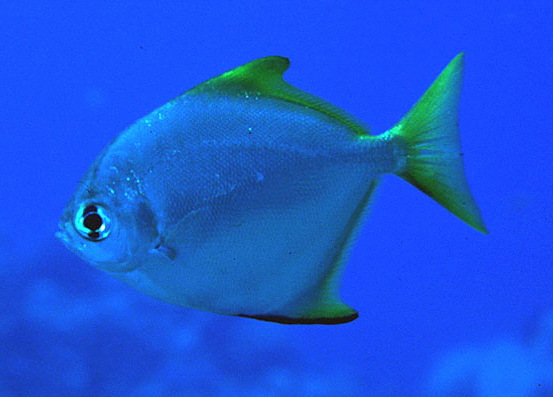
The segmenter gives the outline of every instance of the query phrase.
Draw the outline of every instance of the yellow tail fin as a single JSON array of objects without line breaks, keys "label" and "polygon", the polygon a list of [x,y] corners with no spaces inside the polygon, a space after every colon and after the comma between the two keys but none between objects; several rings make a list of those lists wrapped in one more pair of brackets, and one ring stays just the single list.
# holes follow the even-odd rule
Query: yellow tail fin
[{"label": "yellow tail fin", "polygon": [[463,74],[463,52],[453,59],[419,100],[397,125],[390,130],[390,134],[397,136],[405,142],[407,153],[406,166],[398,175],[427,194],[451,212],[470,225],[483,233],[487,232],[478,207],[468,187],[464,171],[459,139],[458,122],[458,105]]}]

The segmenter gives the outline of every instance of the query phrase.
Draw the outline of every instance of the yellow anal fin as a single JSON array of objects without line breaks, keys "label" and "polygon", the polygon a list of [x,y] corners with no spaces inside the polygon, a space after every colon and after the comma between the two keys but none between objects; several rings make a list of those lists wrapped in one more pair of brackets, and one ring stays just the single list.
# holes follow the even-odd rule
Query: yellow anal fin
[{"label": "yellow anal fin", "polygon": [[367,214],[367,208],[378,182],[372,180],[364,196],[353,213],[345,227],[343,237],[336,242],[337,253],[333,261],[334,265],[313,294],[309,294],[299,301],[284,309],[277,314],[246,315],[242,314],[238,316],[286,324],[325,324],[330,325],[348,323],[358,318],[358,312],[346,304],[342,302],[339,292],[339,285],[344,264],[348,255],[349,248],[356,237],[363,220]]},{"label": "yellow anal fin", "polygon": [[341,311],[341,315],[337,314],[339,312],[329,313],[325,316],[322,312],[320,317],[317,316],[313,317],[290,317],[278,315],[239,315],[239,317],[251,318],[263,321],[274,322],[284,324],[314,324],[333,325],[347,323],[352,321],[358,318],[358,313],[354,310],[344,305]]}]

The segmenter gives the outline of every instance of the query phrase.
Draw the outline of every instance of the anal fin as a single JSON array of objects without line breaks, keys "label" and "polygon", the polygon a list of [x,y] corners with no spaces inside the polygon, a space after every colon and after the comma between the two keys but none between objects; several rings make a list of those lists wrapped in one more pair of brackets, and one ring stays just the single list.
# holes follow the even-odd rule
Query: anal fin
[{"label": "anal fin", "polygon": [[274,322],[284,324],[314,324],[333,325],[347,323],[352,321],[358,318],[358,312],[344,304],[337,304],[335,305],[329,305],[329,307],[322,307],[308,316],[304,317],[291,317],[280,315],[272,315],[268,314],[264,315],[239,315],[239,317],[251,318],[263,321]]},{"label": "anal fin", "polygon": [[344,233],[336,242],[336,255],[332,260],[333,265],[317,287],[312,292],[307,294],[299,300],[275,313],[268,313],[255,315],[241,314],[237,316],[285,324],[325,324],[330,325],[348,323],[358,318],[358,312],[343,302],[340,297],[339,286],[343,268],[348,256],[349,249],[358,234],[359,228],[367,214],[367,207],[377,185],[377,180],[372,180],[362,198],[344,228]]}]

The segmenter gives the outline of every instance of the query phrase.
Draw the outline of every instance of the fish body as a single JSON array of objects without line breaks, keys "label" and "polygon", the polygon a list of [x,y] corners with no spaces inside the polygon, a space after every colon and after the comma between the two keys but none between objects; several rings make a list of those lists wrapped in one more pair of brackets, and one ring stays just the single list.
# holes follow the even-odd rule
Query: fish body
[{"label": "fish body", "polygon": [[380,175],[395,173],[415,185],[477,229],[485,231],[480,215],[464,179],[458,139],[456,111],[462,71],[462,55],[455,58],[416,106],[402,121],[384,134],[373,136],[365,125],[342,110],[283,81],[282,75],[290,63],[283,57],[264,57],[203,83],[142,118],[119,135],[92,164],[62,215],[58,237],[74,252],[98,268],[149,295],[174,304],[219,313],[285,323],[343,323],[355,319],[358,313],[339,298],[339,274]]}]

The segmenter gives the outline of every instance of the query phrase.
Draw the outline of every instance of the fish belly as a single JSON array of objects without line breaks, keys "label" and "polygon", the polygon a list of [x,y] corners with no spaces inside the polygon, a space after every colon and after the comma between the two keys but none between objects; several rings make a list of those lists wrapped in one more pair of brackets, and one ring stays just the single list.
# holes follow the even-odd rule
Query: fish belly
[{"label": "fish belly", "polygon": [[286,177],[266,176],[262,182],[215,201],[198,210],[166,232],[165,242],[179,254],[169,263],[165,260],[151,261],[138,269],[140,279],[147,279],[150,290],[145,292],[172,303],[227,314],[278,314],[279,310],[317,292],[317,288],[332,269],[343,248],[344,237],[352,231],[347,229],[350,218],[373,180],[356,166],[326,171],[317,178],[307,176],[292,186]]}]

